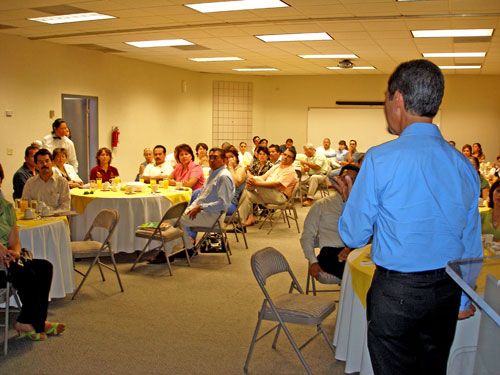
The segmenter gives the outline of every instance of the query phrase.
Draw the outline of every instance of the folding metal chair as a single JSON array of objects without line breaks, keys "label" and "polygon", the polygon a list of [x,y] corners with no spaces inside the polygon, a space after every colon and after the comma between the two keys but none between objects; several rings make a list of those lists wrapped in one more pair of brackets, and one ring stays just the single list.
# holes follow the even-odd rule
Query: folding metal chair
[{"label": "folding metal chair", "polygon": [[[148,240],[141,252],[136,259],[130,270],[132,271],[135,267],[146,251],[146,250],[152,241],[159,241],[161,244],[156,248],[165,253],[170,276],[172,276],[172,271],[169,256],[180,252],[185,251],[187,257],[188,265],[190,265],[190,262],[186,247],[183,239],[183,248],[172,252],[167,252],[165,244],[178,238],[183,238],[183,231],[178,227],[180,219],[188,206],[188,202],[181,202],[169,208],[156,228],[146,229],[140,229],[136,231],[136,237],[148,239]],[[166,222],[170,223],[171,227],[165,227],[161,226]]]},{"label": "folding metal chair", "polygon": [[[74,267],[75,271],[84,276],[78,287],[71,298],[74,299],[94,266],[97,263],[103,282],[105,280],[101,265],[116,273],[121,292],[124,291],[119,274],[116,263],[113,250],[111,249],[110,239],[119,221],[119,215],[116,210],[108,209],[102,209],[96,216],[83,241],[71,241],[71,247],[73,255],[73,259],[78,258],[94,258],[85,275]],[[108,231],[108,234],[103,242],[94,241],[92,237],[92,231],[96,228],[102,228]],[[109,255],[113,265],[113,269],[100,261],[100,256],[106,256]]]},{"label": "folding metal chair", "polygon": [[[287,201],[281,204],[262,204],[268,210],[268,214],[262,222],[258,229],[261,229],[268,220],[271,226],[267,234],[270,234],[274,227],[277,221],[282,217],[285,224],[286,222],[289,228],[291,228],[289,220],[294,220],[299,234],[300,232],[298,221],[298,217],[294,202],[294,197],[300,185],[297,181],[291,194]],[[279,212],[278,217],[275,219],[276,212]]]},{"label": "folding metal chair", "polygon": [[[305,295],[302,289],[298,283],[285,258],[279,251],[271,247],[267,247],[254,253],[251,258],[251,266],[255,277],[265,297],[259,314],[257,323],[244,367],[244,372],[247,373],[249,364],[255,343],[277,328],[272,348],[276,350],[276,344],[282,328],[308,374],[313,374],[300,351],[320,334],[322,334],[333,354],[335,350],[321,323],[326,318],[335,310],[335,303],[328,299]],[[271,298],[265,286],[267,278],[273,275],[288,272],[292,280],[288,293]],[[285,323],[303,324],[317,327],[317,332],[300,347],[294,341]],[[259,330],[263,319],[279,323],[258,337]],[[295,288],[300,294],[291,294]]]},{"label": "folding metal chair", "polygon": [[[7,280],[5,288],[0,288],[0,303],[5,303],[4,312],[4,322],[0,326],[4,328],[4,335],[3,352],[5,356],[8,354],[8,348],[9,326],[10,300],[11,296],[14,296],[17,307],[19,310],[21,305],[16,291],[14,287]],[[0,273],[6,274],[5,270],[0,269]]]},{"label": "folding metal chair", "polygon": [[245,248],[248,249],[247,239],[246,238],[244,224],[239,213],[239,209],[247,194],[247,190],[244,189],[239,199],[238,206],[231,216],[226,216],[224,222],[228,225],[232,225],[235,236],[237,242],[239,242],[238,233],[242,234],[243,240],[244,238]]},{"label": "folding metal chair", "polygon": [[[325,292],[340,292],[340,288],[334,289],[316,289],[316,281],[322,284],[337,285],[340,287],[342,280],[335,276],[331,274],[327,273],[320,273],[317,280],[313,277],[307,271],[306,294],[309,294],[310,290],[310,284],[311,286],[313,295],[316,296],[316,293]],[[307,270],[309,272],[309,265]]]},{"label": "folding metal chair", "polygon": [[203,232],[204,234],[196,244],[193,250],[194,250],[193,256],[199,252],[201,244],[206,240],[211,233],[215,233],[221,236],[221,238],[229,264],[231,264],[230,256],[231,252],[228,239],[225,227],[226,228],[223,218],[228,210],[223,210],[219,215],[213,224],[213,225],[209,227],[191,226],[190,230],[194,232]]}]

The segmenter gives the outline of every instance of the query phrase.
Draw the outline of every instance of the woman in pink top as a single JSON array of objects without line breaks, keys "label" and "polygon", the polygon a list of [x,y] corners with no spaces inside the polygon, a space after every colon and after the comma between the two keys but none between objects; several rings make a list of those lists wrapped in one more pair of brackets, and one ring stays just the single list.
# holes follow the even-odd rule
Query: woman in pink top
[{"label": "woman in pink top", "polygon": [[190,146],[186,144],[181,144],[176,147],[174,152],[175,158],[178,163],[169,177],[169,184],[174,186],[177,182],[182,181],[184,186],[189,187],[194,191],[201,188],[203,185],[205,180],[201,166],[194,161],[194,153]]}]

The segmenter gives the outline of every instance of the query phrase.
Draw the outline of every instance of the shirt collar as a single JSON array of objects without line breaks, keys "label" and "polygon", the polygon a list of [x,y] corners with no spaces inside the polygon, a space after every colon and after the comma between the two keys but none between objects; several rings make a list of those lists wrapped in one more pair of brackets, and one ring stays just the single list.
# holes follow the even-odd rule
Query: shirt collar
[{"label": "shirt collar", "polygon": [[441,136],[440,130],[439,129],[435,124],[429,123],[413,123],[405,128],[401,134],[400,136],[423,135],[437,136]]}]

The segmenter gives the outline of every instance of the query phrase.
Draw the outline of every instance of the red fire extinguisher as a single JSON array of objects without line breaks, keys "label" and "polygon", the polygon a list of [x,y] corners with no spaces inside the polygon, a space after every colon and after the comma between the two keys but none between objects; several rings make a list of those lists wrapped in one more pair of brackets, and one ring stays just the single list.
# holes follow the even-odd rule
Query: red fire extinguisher
[{"label": "red fire extinguisher", "polygon": [[118,127],[114,127],[112,133],[112,147],[114,148],[118,146],[119,140],[119,133],[120,135],[119,129]]}]

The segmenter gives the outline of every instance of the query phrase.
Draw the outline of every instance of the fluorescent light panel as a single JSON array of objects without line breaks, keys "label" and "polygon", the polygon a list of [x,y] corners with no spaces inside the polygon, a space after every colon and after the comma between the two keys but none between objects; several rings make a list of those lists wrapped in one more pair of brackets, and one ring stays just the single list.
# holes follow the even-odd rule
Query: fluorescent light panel
[{"label": "fluorescent light panel", "polygon": [[278,42],[301,41],[307,41],[330,40],[334,40],[331,36],[324,32],[319,33],[310,33],[288,34],[281,34],[259,35],[255,36],[265,42]]},{"label": "fluorescent light panel", "polygon": [[458,65],[456,66],[439,66],[439,68],[443,70],[444,69],[481,69],[481,65]]},{"label": "fluorescent light panel", "polygon": [[483,37],[492,35],[494,29],[453,29],[449,30],[413,30],[411,31],[414,38],[439,37]]},{"label": "fluorescent light panel", "polygon": [[167,40],[155,40],[145,41],[125,42],[125,43],[133,46],[141,48],[162,47],[176,46],[189,45],[194,45],[194,43],[188,41],[183,39],[171,39]]},{"label": "fluorescent light panel", "polygon": [[373,70],[376,68],[372,66],[354,66],[356,67],[349,68],[331,67],[326,67],[327,69],[334,70]]},{"label": "fluorescent light panel", "polygon": [[55,16],[42,17],[32,18],[28,18],[28,20],[50,24],[56,24],[69,23],[90,21],[116,18],[116,17],[108,15],[98,13],[94,12],[90,12],[88,13],[83,13],[71,14]]},{"label": "fluorescent light panel", "polygon": [[231,70],[243,72],[262,71],[278,71],[278,69],[274,68],[236,68],[238,69],[233,69]]},{"label": "fluorescent light panel", "polygon": [[427,57],[429,58],[433,57],[437,58],[444,57],[484,57],[486,54],[486,52],[457,52],[455,53],[422,53],[423,57]]},{"label": "fluorescent light panel", "polygon": [[297,55],[300,57],[306,59],[335,59],[358,58],[358,56],[354,54],[323,54],[319,55]]},{"label": "fluorescent light panel", "polygon": [[226,61],[237,61],[244,60],[244,59],[237,57],[214,57],[210,58],[188,58],[188,60],[199,62],[207,62]]},{"label": "fluorescent light panel", "polygon": [[236,1],[224,1],[207,3],[187,4],[184,5],[199,12],[206,13],[216,12],[235,11],[257,9],[277,8],[282,7],[288,7],[288,5],[279,0],[240,0]]}]

